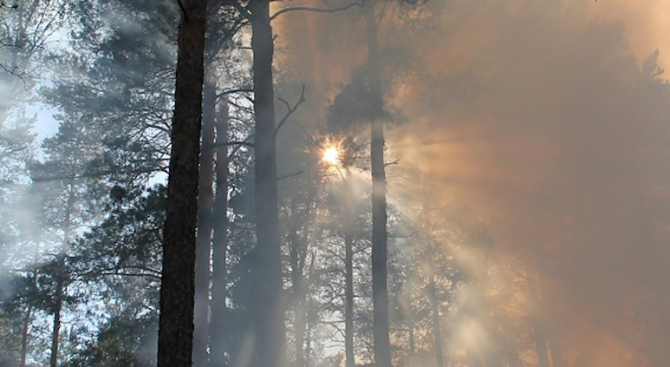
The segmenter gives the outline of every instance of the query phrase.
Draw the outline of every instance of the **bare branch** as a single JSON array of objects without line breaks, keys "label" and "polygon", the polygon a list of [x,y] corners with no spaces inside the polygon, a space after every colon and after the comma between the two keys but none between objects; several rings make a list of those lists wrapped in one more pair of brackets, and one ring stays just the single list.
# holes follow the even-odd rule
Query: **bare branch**
[{"label": "bare branch", "polygon": [[240,150],[242,146],[248,146],[252,148],[253,148],[253,144],[248,142],[246,143],[249,145],[243,144],[239,144],[234,147],[230,153],[227,158],[230,159]]},{"label": "bare branch", "polygon": [[211,145],[212,148],[224,146],[246,146],[252,148],[254,147],[253,143],[252,143],[248,141],[230,141],[222,145],[221,143],[217,144],[216,143]]},{"label": "bare branch", "polygon": [[278,17],[278,16],[289,12],[296,11],[307,11],[319,13],[332,13],[346,10],[355,6],[363,7],[362,3],[355,2],[349,4],[345,6],[333,8],[323,8],[301,7],[288,7],[280,10],[271,16],[271,21]]},{"label": "bare branch", "polygon": [[232,1],[232,5],[237,9],[242,16],[248,19],[251,17],[251,14],[247,8],[242,6],[238,1]]},{"label": "bare branch", "polygon": [[385,166],[388,166],[395,165],[399,164],[399,159],[397,159],[391,162],[386,163]]},{"label": "bare branch", "polygon": [[297,110],[300,105],[306,101],[304,97],[305,89],[305,84],[302,85],[301,94],[299,100],[292,106],[285,100],[281,98],[278,98],[279,101],[285,104],[288,110],[286,114],[282,119],[277,126],[275,130],[275,136],[286,122],[291,115]]},{"label": "bare branch", "polygon": [[302,170],[294,173],[281,176],[276,179],[278,181],[289,178],[301,175],[303,172]]},{"label": "bare branch", "polygon": [[160,169],[139,169],[137,170],[120,171],[112,170],[107,170],[88,173],[71,175],[36,176],[30,178],[36,183],[40,182],[44,182],[66,180],[73,180],[91,178],[97,178],[115,174],[135,174],[139,175],[141,174],[152,173],[160,171]]},{"label": "bare branch", "polygon": [[27,91],[28,90],[27,85],[25,80],[21,74],[17,72],[17,68],[15,67],[11,70],[1,63],[0,64],[0,69],[1,69],[9,74],[14,76],[20,80],[21,80],[23,84],[23,88]]},{"label": "bare branch", "polygon": [[184,5],[181,0],[176,0],[183,15],[185,20],[188,21],[189,19],[187,11]]},{"label": "bare branch", "polygon": [[223,97],[231,94],[242,93],[253,92],[253,88],[245,87],[246,88],[242,88],[227,90],[220,93],[216,96],[216,100],[217,102]]},{"label": "bare branch", "polygon": [[100,277],[109,276],[117,276],[138,277],[145,277],[154,279],[159,280],[161,280],[161,276],[147,273],[129,273],[117,271],[112,271],[108,272],[101,272],[95,275]]},{"label": "bare branch", "polygon": [[107,276],[124,276],[147,277],[159,280],[161,279],[160,271],[153,269],[141,266],[120,266],[122,267],[106,268],[93,270],[80,275],[80,278],[84,279],[91,278],[95,278]]}]

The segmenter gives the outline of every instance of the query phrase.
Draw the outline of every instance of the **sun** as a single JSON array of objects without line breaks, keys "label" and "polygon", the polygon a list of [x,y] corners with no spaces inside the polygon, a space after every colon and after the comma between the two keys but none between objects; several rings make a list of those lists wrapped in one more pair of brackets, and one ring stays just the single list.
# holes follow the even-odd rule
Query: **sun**
[{"label": "sun", "polygon": [[331,145],[323,150],[322,160],[327,163],[333,165],[338,165],[340,162],[340,153],[338,149],[335,145]]}]

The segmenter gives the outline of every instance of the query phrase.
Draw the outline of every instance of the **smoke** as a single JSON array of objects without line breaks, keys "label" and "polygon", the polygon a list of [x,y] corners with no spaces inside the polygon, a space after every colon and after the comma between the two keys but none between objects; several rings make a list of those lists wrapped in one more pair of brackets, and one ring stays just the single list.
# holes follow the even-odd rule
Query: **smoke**
[{"label": "smoke", "polygon": [[[546,324],[562,326],[554,331],[565,351],[561,362],[571,365],[660,365],[667,357],[665,345],[653,341],[667,339],[667,326],[654,319],[662,316],[667,289],[659,284],[666,276],[663,264],[669,257],[657,227],[666,221],[662,212],[668,175],[663,162],[667,160],[667,86],[656,78],[653,54],[640,69],[626,40],[629,36],[622,25],[584,16],[579,6],[520,2],[512,12],[488,3],[462,25],[456,24],[444,33],[458,35],[473,22],[484,36],[469,40],[454,40],[452,45],[482,42],[473,52],[458,56],[468,58],[475,91],[464,97],[464,103],[451,103],[444,109],[431,110],[419,123],[406,126],[399,135],[413,136],[416,144],[427,138],[444,142],[423,147],[423,172],[436,191],[448,194],[477,219],[492,223],[499,245],[508,253],[520,256],[528,269],[539,262],[542,313]],[[442,61],[434,69],[447,75],[447,81],[459,73],[447,59],[433,53],[429,58]]]},{"label": "smoke", "polygon": [[[669,289],[668,204],[670,136],[670,90],[661,69],[670,53],[665,36],[669,3],[661,2],[489,1],[428,2],[425,20],[431,24],[400,32],[389,25],[382,37],[388,46],[383,63],[394,66],[412,65],[412,71],[388,68],[384,84],[394,107],[401,110],[407,122],[389,129],[388,154],[401,159],[390,180],[390,196],[421,194],[448,204],[441,215],[462,228],[485,223],[494,240],[496,258],[492,265],[469,263],[466,267],[492,266],[498,268],[500,287],[521,290],[526,295],[516,303],[528,306],[538,315],[533,327],[546,333],[555,365],[576,366],[663,366],[670,356]],[[334,35],[328,32],[334,21],[309,16],[282,23],[282,35],[308,34],[319,41],[301,42],[293,52],[304,75],[314,76],[316,93],[326,94],[319,102],[326,105],[333,95],[325,92],[329,83],[342,84],[365,59],[355,25]],[[482,325],[485,320],[452,314],[455,324],[450,345],[481,343],[471,351],[492,347]],[[341,55],[352,55],[350,62],[327,63]],[[480,288],[493,286],[481,278]],[[311,32],[300,31],[307,23]]]},{"label": "smoke", "polygon": [[645,1],[629,2],[621,0],[609,0],[605,2],[588,2],[588,13],[591,17],[603,19],[609,22],[619,22],[625,26],[624,40],[637,57],[638,61],[642,61],[651,53],[658,48],[661,52],[660,63],[664,68],[670,66],[670,42],[666,36],[670,30],[670,1]]}]

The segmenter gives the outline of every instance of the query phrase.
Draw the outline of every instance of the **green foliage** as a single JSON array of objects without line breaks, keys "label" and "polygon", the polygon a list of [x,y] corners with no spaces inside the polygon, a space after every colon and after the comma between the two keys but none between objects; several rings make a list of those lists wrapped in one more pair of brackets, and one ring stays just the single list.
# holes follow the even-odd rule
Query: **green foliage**
[{"label": "green foliage", "polygon": [[155,351],[146,345],[147,341],[152,340],[157,330],[157,318],[155,314],[136,317],[131,317],[137,315],[127,311],[116,315],[110,318],[102,325],[94,340],[75,353],[63,366],[68,367],[147,367],[155,365]]},{"label": "green foliage", "polygon": [[144,274],[150,277],[156,277],[160,272],[161,246],[161,236],[167,190],[165,186],[159,185],[145,189],[141,187],[126,185],[116,185],[111,188],[107,204],[105,206],[106,217],[101,223],[90,230],[81,240],[74,255],[76,271],[86,279],[95,279],[105,275],[122,274],[128,271],[132,274]]},{"label": "green foliage", "polygon": [[25,317],[25,309],[11,299],[7,299],[5,295],[0,295],[0,342],[3,346],[0,350],[0,366],[14,366],[20,359],[21,343],[23,324]]},{"label": "green foliage", "polygon": [[31,131],[35,121],[35,117],[30,117],[26,116],[25,112],[20,112],[15,116],[7,120],[0,118],[0,198],[6,197],[3,193],[20,178],[25,175],[25,165],[31,158],[33,149],[32,145],[36,135]]}]

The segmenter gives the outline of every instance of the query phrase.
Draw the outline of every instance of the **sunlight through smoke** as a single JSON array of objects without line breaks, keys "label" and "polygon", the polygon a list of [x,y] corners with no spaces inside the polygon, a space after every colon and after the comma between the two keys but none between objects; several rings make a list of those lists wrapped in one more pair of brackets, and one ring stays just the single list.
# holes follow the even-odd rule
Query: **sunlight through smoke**
[{"label": "sunlight through smoke", "polygon": [[340,162],[340,153],[338,149],[335,145],[331,145],[324,150],[322,160],[327,163],[333,165],[338,165]]}]

